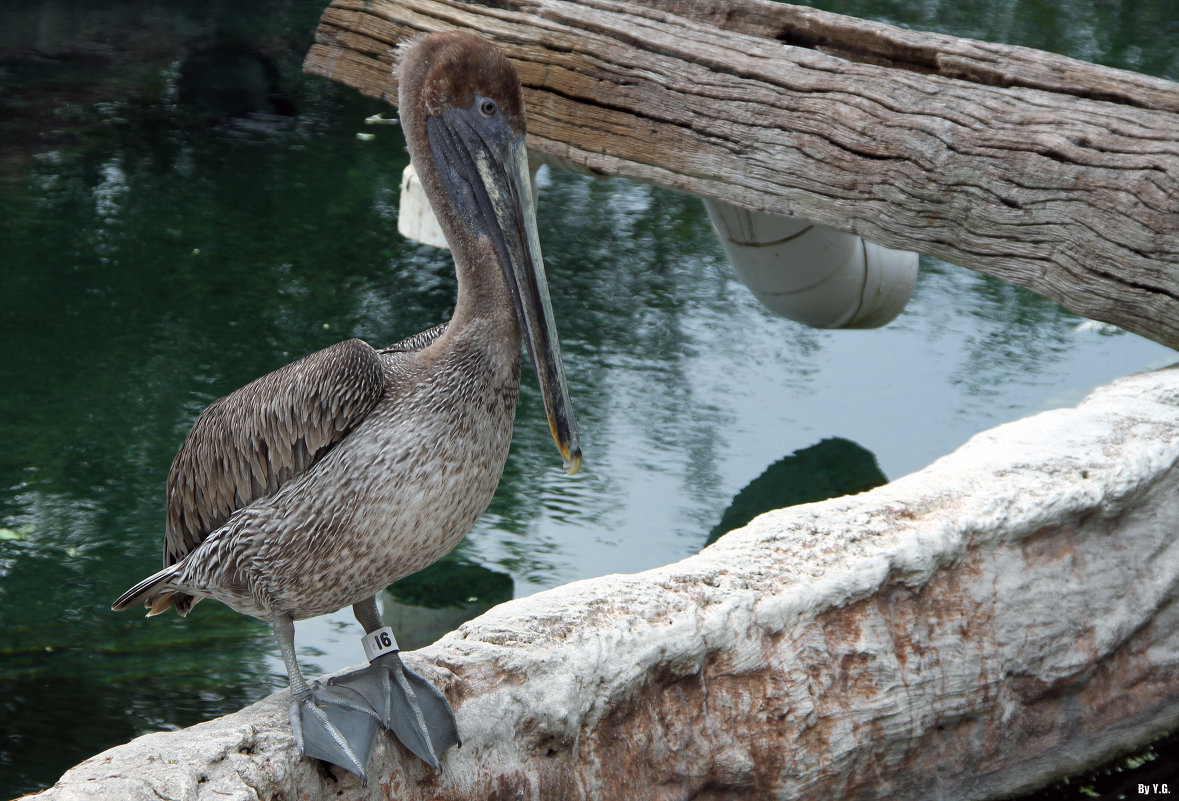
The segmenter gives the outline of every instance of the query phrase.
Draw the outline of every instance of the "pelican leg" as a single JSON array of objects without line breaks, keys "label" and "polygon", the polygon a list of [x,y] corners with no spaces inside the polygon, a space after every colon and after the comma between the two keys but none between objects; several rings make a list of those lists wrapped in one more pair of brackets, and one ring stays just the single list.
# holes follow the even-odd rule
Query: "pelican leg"
[{"label": "pelican leg", "polygon": [[[358,694],[363,697],[375,719],[395,734],[405,747],[436,770],[440,768],[439,758],[452,746],[462,746],[453,710],[444,695],[424,678],[404,665],[395,649],[374,658],[367,667],[329,680],[329,685]],[[369,634],[380,629],[382,625],[374,597],[353,606],[356,617]]]},{"label": "pelican leg", "polygon": [[336,689],[316,683],[313,688],[305,679],[295,657],[293,620],[288,616],[276,615],[272,621],[275,637],[288,673],[291,697],[289,719],[292,731],[301,754],[340,766],[360,777],[363,784],[367,785],[366,769],[375,745],[377,725],[359,697],[344,688]]}]

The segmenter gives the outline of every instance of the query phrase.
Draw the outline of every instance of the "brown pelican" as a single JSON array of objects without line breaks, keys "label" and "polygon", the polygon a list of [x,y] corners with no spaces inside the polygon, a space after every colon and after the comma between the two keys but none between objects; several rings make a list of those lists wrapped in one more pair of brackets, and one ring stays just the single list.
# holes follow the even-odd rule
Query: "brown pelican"
[{"label": "brown pelican", "polygon": [[[153,616],[173,606],[183,616],[203,597],[215,598],[241,613],[271,621],[290,679],[290,723],[301,752],[342,766],[364,778],[378,721],[435,769],[440,755],[459,740],[454,715],[443,694],[403,665],[377,611],[375,595],[389,584],[434,562],[453,548],[487,507],[500,479],[510,444],[519,387],[521,339],[525,343],[541,387],[551,431],[570,475],[580,467],[581,454],[552,315],[533,213],[526,153],[522,91],[514,69],[495,47],[475,35],[453,32],[417,38],[401,56],[399,107],[410,155],[454,254],[459,292],[451,321],[379,351],[354,339],[306,356],[214,402],[200,415],[173,462],[167,482],[167,527],[163,568],[116,599],[115,611],[143,603]],[[324,683],[307,684],[295,659],[293,622],[349,606],[374,642],[370,666]]]}]

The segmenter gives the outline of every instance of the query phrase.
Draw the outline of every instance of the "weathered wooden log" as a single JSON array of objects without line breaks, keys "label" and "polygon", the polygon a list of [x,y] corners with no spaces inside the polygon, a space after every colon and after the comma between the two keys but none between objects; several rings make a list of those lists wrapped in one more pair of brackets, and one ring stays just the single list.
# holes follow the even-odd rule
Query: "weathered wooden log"
[{"label": "weathered wooden log", "polygon": [[642,799],[995,799],[1052,779],[1173,728],[1179,721],[1179,367],[1118,380],[1071,409],[1047,412],[982,433],[929,468],[866,493],[768,513],[692,557],[657,570],[578,582],[497,607],[406,659],[445,689],[454,704],[464,745],[451,753],[437,776],[385,736],[378,747],[366,789],[352,776],[298,757],[286,721],[285,691],[238,713],[181,731],[151,734],[96,756],[68,772],[40,801],[196,799]]},{"label": "weathered wooden log", "polygon": [[397,96],[391,70],[394,45],[422,31],[461,27],[486,33],[516,62],[524,84],[532,150],[558,163],[591,172],[646,181],[749,208],[804,217],[894,248],[917,250],[1029,288],[1084,316],[1103,320],[1177,347],[1179,338],[1179,85],[1031,50],[916,32],[762,0],[483,0],[335,0],[324,15],[304,69],[393,102]]}]

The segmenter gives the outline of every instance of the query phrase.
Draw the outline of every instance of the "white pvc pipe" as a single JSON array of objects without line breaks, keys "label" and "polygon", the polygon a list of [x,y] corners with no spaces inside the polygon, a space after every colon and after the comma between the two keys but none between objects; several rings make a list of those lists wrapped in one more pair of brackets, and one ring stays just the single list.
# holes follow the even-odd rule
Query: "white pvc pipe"
[{"label": "white pvc pipe", "polygon": [[705,199],[705,206],[737,276],[767,308],[790,319],[818,328],[869,328],[883,326],[901,313],[911,296],[916,281],[918,257],[914,252],[894,250],[864,241],[860,237],[797,218],[750,211],[720,201]]},{"label": "white pvc pipe", "polygon": [[[443,249],[448,249],[448,244],[432,209],[413,165],[409,164],[404,169],[402,178],[398,214],[398,232],[408,239]],[[530,176],[532,184],[533,210],[535,211],[537,200],[536,177],[540,164],[532,159],[530,153]]]},{"label": "white pvc pipe", "polygon": [[407,165],[403,172],[398,213],[398,230],[401,235],[411,240],[448,250],[448,244],[412,165]]}]

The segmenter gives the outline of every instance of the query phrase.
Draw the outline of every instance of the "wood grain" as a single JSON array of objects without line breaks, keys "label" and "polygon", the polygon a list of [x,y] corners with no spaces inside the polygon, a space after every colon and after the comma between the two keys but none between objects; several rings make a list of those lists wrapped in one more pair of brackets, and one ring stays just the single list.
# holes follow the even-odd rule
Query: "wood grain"
[{"label": "wood grain", "polygon": [[421,32],[465,27],[495,40],[518,66],[529,114],[529,148],[555,164],[601,176],[624,176],[754,209],[801,216],[892,247],[913,249],[1031,289],[1083,316],[1104,320],[1176,348],[1179,338],[1179,85],[1032,50],[917,32],[762,0],[732,2],[509,0],[485,4],[442,0],[336,0],[325,12],[304,69],[393,102],[397,94],[392,68],[395,45]]}]

